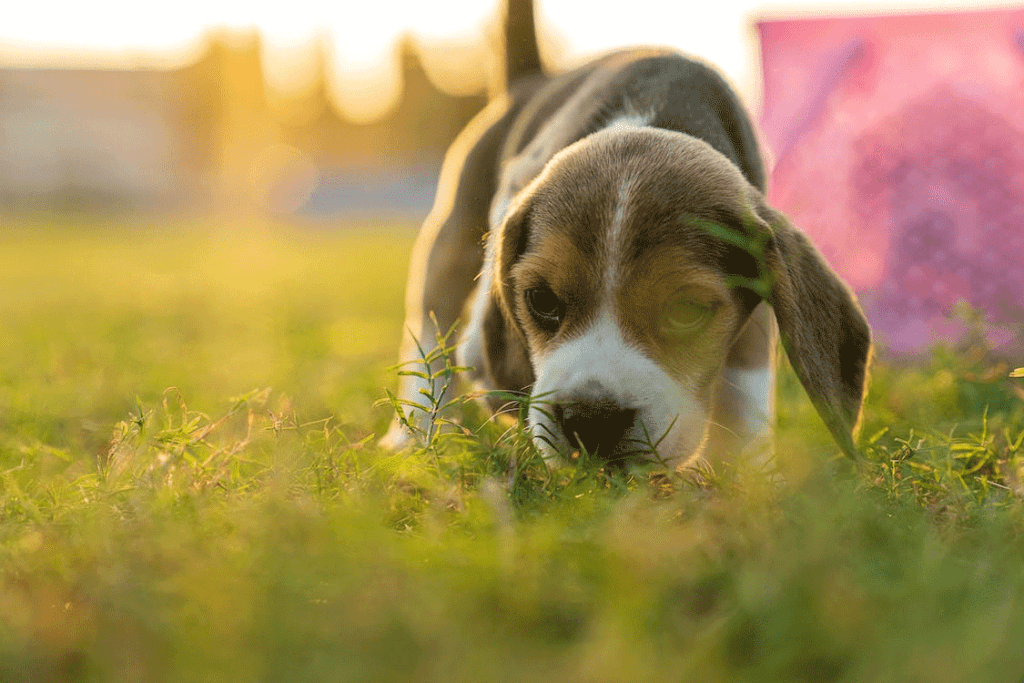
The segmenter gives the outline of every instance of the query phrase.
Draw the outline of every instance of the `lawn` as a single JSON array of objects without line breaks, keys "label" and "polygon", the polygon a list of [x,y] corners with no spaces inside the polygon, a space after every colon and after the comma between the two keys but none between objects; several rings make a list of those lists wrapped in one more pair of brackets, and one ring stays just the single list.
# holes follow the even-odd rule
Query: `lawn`
[{"label": "lawn", "polygon": [[466,429],[396,457],[373,446],[391,418],[384,391],[394,388],[405,267],[414,234],[410,226],[299,227],[240,221],[139,222],[17,219],[0,231],[0,681],[669,681],[1024,681],[1024,381],[980,348],[941,349],[913,365],[876,364],[861,434],[863,463],[843,461],[788,368],[781,371],[777,444],[783,484],[742,469],[679,475],[648,469],[611,473],[586,460],[553,472],[541,464],[515,424],[494,424],[471,405],[459,411]]}]

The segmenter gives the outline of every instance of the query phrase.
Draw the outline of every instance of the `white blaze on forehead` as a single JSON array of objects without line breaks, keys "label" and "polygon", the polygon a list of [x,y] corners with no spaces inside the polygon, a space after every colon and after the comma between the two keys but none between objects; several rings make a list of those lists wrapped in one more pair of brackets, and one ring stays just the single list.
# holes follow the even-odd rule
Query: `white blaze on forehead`
[{"label": "white blaze on forehead", "polygon": [[[537,378],[533,391],[536,401],[530,412],[533,435],[542,444],[550,440],[556,448],[565,445],[559,427],[549,419],[552,404],[577,398],[605,398],[615,401],[621,408],[637,410],[637,423],[625,437],[645,441],[644,427],[652,442],[669,433],[659,449],[663,458],[690,454],[703,440],[706,417],[695,399],[681,388],[657,363],[627,341],[609,309],[606,305],[586,332],[536,360],[535,369]],[[595,390],[605,392],[607,396],[592,396]]]},{"label": "white blaze on forehead", "polygon": [[[605,277],[606,294],[613,296],[620,282],[620,262],[624,251],[623,236],[624,231],[623,226],[628,212],[629,202],[637,180],[636,176],[626,176],[620,181],[615,200],[615,209],[612,221],[607,230],[606,243],[607,263]],[[604,131],[627,131],[648,126],[653,121],[653,114],[639,114],[627,103],[621,113],[610,120],[604,127]]]},{"label": "white blaze on forehead", "polygon": [[624,232],[623,225],[626,218],[630,196],[636,181],[636,177],[630,176],[622,180],[617,194],[615,212],[607,231],[606,244],[607,263],[604,281],[605,285],[605,297],[613,302],[621,282],[621,262],[624,251]]}]

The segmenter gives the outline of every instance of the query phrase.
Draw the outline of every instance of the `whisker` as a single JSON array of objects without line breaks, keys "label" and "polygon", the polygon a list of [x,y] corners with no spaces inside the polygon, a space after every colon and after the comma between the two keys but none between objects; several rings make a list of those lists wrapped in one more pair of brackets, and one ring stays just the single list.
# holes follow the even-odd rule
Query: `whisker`
[{"label": "whisker", "polygon": [[707,424],[713,426],[718,427],[725,431],[729,434],[734,437],[739,437],[738,433],[729,428],[722,424],[714,421],[708,418]]}]

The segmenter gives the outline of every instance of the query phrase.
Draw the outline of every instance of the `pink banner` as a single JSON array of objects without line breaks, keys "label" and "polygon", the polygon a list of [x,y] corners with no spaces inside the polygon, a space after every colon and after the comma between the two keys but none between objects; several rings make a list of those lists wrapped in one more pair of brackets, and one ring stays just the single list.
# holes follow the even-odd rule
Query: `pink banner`
[{"label": "pink banner", "polygon": [[939,340],[958,342],[968,329],[960,302],[985,315],[985,334],[993,348],[1014,355],[1024,352],[1024,10],[925,15],[759,22],[764,74],[764,106],[761,122],[773,167],[769,199],[808,234],[835,269],[856,290],[882,347],[898,353],[920,353]]}]

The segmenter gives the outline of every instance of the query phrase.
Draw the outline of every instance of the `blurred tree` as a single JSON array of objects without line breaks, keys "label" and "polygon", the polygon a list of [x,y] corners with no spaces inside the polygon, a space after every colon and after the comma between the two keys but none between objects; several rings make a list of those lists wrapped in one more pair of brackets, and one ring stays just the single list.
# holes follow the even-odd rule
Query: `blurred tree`
[{"label": "blurred tree", "polygon": [[351,170],[425,168],[438,164],[450,142],[487,100],[485,94],[449,95],[435,85],[422,64],[419,47],[407,36],[398,47],[404,94],[387,116],[367,124],[354,123],[338,111],[331,94],[329,71],[332,47],[325,38],[315,42],[311,86],[282,108],[271,109],[263,68],[263,45],[258,33],[220,31],[207,38],[207,47],[195,62],[179,68],[106,70],[82,68],[40,69],[0,68],[0,200],[0,207],[35,206],[66,207],[68,193],[74,194],[76,206],[136,209],[156,205],[260,210],[259,196],[265,196],[267,177],[265,160],[285,158],[301,161],[304,166],[343,175]]},{"label": "blurred tree", "polygon": [[405,36],[399,46],[403,94],[396,106],[384,118],[365,124],[355,123],[347,119],[333,104],[327,78],[330,49],[323,40],[316,45],[316,74],[311,87],[285,109],[286,115],[280,120],[282,140],[311,155],[319,164],[337,167],[396,166],[439,161],[447,147],[462,128],[486,103],[485,93],[467,96],[448,95],[435,85],[423,67],[418,48],[412,38]]}]

